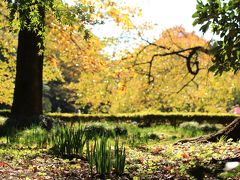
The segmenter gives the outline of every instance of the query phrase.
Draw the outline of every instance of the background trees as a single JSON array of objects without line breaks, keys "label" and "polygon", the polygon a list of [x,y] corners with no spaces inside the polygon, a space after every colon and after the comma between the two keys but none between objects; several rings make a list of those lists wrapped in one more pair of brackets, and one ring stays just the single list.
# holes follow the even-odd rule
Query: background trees
[{"label": "background trees", "polygon": [[[235,99],[236,95],[234,95],[239,86],[239,79],[230,72],[221,77],[214,75],[207,70],[212,64],[212,56],[202,53],[200,53],[198,58],[200,62],[200,71],[196,77],[188,73],[185,59],[175,55],[156,58],[151,70],[151,75],[155,82],[148,83],[149,61],[155,53],[166,53],[170,51],[169,49],[160,49],[154,45],[169,47],[175,50],[184,49],[191,47],[200,46],[207,47],[209,43],[205,40],[192,33],[187,32],[181,27],[175,27],[165,31],[158,40],[139,54],[137,53],[147,44],[144,44],[135,50],[135,53],[121,60],[109,60],[105,61],[105,65],[101,66],[100,71],[91,72],[82,71],[81,75],[77,83],[72,83],[67,87],[74,90],[71,96],[75,107],[81,109],[87,106],[90,113],[102,112],[100,106],[107,107],[109,113],[147,111],[181,111],[220,112],[230,111],[235,102],[230,99]],[[223,87],[221,82],[225,82]]]},{"label": "background trees", "polygon": [[[71,13],[68,19],[64,18],[66,14],[53,15],[54,12],[76,12],[73,8],[60,4],[57,5],[53,11],[49,9],[46,14],[47,18],[45,23],[47,30],[45,34],[45,48],[43,70],[44,95],[43,102],[45,111],[77,112],[79,110],[83,113],[111,113],[145,111],[190,111],[213,112],[223,112],[230,111],[232,106],[238,103],[238,94],[239,84],[238,75],[234,76],[231,72],[226,73],[221,77],[209,73],[208,68],[216,64],[211,61],[213,57],[204,53],[198,53],[200,71],[196,77],[188,73],[185,59],[175,55],[158,57],[154,60],[150,75],[151,81],[149,85],[149,61],[154,54],[158,53],[162,54],[180,50],[197,46],[201,46],[207,48],[216,46],[199,37],[191,32],[186,32],[183,27],[173,27],[163,32],[157,40],[150,45],[143,37],[142,45],[135,49],[133,53],[126,53],[122,58],[120,55],[112,57],[104,53],[103,49],[109,41],[104,41],[93,35],[90,31],[84,32],[84,24],[82,20],[83,16],[78,20],[71,19]],[[1,65],[0,69],[1,87],[1,91],[0,102],[11,106],[13,94],[17,36],[16,32],[10,30],[8,24],[6,3],[1,2],[1,12],[0,16],[1,26],[0,32],[1,44]],[[109,2],[101,1],[99,5],[92,10],[89,14],[89,18],[92,22],[101,21],[103,17],[113,18],[117,23],[125,28],[132,28],[132,24],[128,16],[123,12],[128,11],[132,12],[136,11],[126,7],[122,7],[115,3],[111,4],[113,8],[109,8]],[[156,46],[170,47],[171,49],[161,49]],[[85,42],[86,34],[92,37]],[[58,21],[61,16],[63,23]],[[188,55],[189,52],[184,52],[183,55]],[[93,7],[93,4],[87,4],[88,6]],[[56,11],[60,9],[65,11]],[[146,49],[142,50],[146,45]]]},{"label": "background trees", "polygon": [[0,4],[1,13],[0,14],[0,83],[0,105],[3,108],[9,107],[12,103],[13,95],[14,84],[15,64],[16,46],[17,42],[16,39],[17,35],[14,33],[10,31],[9,25],[7,22],[7,17],[8,13],[7,8],[5,3],[1,1]]},{"label": "background trees", "polygon": [[[85,29],[86,24],[98,23],[98,17],[94,18],[93,16],[95,9],[99,12],[101,12],[102,7],[96,8],[90,5],[84,5],[83,2],[78,2],[73,6],[70,7],[61,1],[40,1],[42,0],[37,1],[33,0],[29,1],[22,0],[24,1],[6,1],[8,6],[9,12],[8,16],[12,24],[18,26],[19,29],[18,34],[18,41],[16,67],[16,73],[14,94],[11,112],[12,118],[8,121],[17,126],[25,126],[30,124],[38,118],[38,116],[42,114],[42,99],[43,79],[42,75],[43,71],[43,63],[45,48],[44,39],[46,31],[45,17],[53,15],[60,22],[67,25],[63,27],[69,26],[73,27],[73,23],[78,23],[77,30],[84,31],[84,39],[89,38],[89,32]],[[119,9],[113,9],[118,5],[109,1],[106,2],[102,1],[98,1],[103,5],[105,4],[110,7],[106,11],[107,15],[116,18],[117,23],[123,22],[123,25],[129,22],[127,13],[122,19],[117,18],[122,14],[116,13],[110,13],[112,9],[115,11]]]}]

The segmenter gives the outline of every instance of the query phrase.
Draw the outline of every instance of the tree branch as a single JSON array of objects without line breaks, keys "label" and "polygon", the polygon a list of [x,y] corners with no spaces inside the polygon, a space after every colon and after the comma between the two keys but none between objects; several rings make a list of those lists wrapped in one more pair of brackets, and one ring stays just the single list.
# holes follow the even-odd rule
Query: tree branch
[{"label": "tree branch", "polygon": [[[201,52],[209,54],[209,50],[201,46],[197,46],[189,48],[183,49],[177,51],[173,51],[164,53],[161,53],[155,54],[152,56],[150,61],[143,62],[141,63],[137,63],[138,58],[141,53],[146,49],[151,46],[154,46],[158,48],[166,50],[170,50],[171,48],[158,45],[150,42],[141,38],[143,40],[149,44],[145,46],[137,53],[136,58],[134,64],[134,66],[139,65],[149,64],[149,69],[148,73],[149,83],[153,82],[153,79],[152,72],[152,67],[154,60],[155,62],[156,57],[163,57],[172,55],[176,55],[186,60],[186,64],[188,72],[194,76],[196,76],[200,70],[199,65],[198,57],[198,53]],[[186,52],[190,52],[189,53],[187,56],[182,54]],[[194,57],[195,55],[195,59]]]},{"label": "tree branch", "polygon": [[178,94],[192,82],[194,82],[194,78],[195,79],[197,74],[195,75],[186,83],[175,93]]},{"label": "tree branch", "polygon": [[161,49],[170,50],[170,48],[156,44],[157,43],[153,43],[147,40],[142,37],[141,33],[138,33],[138,34],[142,41],[146,42],[148,44],[142,48],[136,55],[135,62],[134,60],[134,64],[135,66],[137,61],[139,57],[139,56],[143,51],[149,47],[154,46],[158,49]]},{"label": "tree branch", "polygon": [[83,50],[81,48],[74,38],[73,35],[72,31],[70,31],[70,39],[75,45],[79,50]]}]

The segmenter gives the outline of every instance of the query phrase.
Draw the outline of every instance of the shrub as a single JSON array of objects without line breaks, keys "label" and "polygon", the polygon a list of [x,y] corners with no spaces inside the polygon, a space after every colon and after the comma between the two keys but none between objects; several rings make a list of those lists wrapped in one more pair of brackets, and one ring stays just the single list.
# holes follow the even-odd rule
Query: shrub
[{"label": "shrub", "polygon": [[128,134],[128,132],[126,128],[116,127],[115,126],[114,131],[116,136],[127,136]]},{"label": "shrub", "polygon": [[35,125],[34,125],[29,128],[27,128],[21,131],[14,128],[8,128],[6,132],[7,134],[7,143],[19,143],[28,146],[32,146],[34,145],[38,147],[43,147],[43,145],[47,143],[48,135],[47,131],[39,126]]},{"label": "shrub", "polygon": [[153,140],[160,140],[159,136],[157,134],[151,133],[149,134],[147,134],[147,138]]},{"label": "shrub", "polygon": [[104,128],[106,127],[93,125],[91,126],[84,127],[86,128],[84,129],[87,139],[92,140],[90,139],[94,139],[100,136],[111,137],[113,137],[113,133],[112,130],[111,130]]},{"label": "shrub", "polygon": [[213,132],[218,131],[218,129],[215,125],[207,124],[203,124],[199,126],[199,129],[205,132]]},{"label": "shrub", "polygon": [[141,132],[137,131],[138,132],[134,132],[132,135],[128,136],[128,144],[132,147],[137,147],[145,144],[148,143],[148,136],[147,134],[141,135]]},{"label": "shrub", "polygon": [[191,122],[184,122],[179,125],[180,128],[190,130],[197,130],[199,127],[199,123],[194,121],[189,121]]}]

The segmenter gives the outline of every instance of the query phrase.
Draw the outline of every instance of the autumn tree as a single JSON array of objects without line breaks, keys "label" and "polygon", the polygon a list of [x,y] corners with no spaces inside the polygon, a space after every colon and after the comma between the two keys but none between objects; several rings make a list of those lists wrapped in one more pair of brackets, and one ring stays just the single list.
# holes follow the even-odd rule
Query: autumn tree
[{"label": "autumn tree", "polygon": [[101,53],[104,43],[101,42],[98,37],[94,36],[90,31],[91,38],[86,41],[84,38],[84,33],[77,31],[78,25],[70,26],[64,26],[55,21],[51,21],[51,28],[47,36],[46,41],[45,61],[44,66],[44,80],[45,86],[50,88],[48,92],[45,91],[44,98],[45,100],[50,99],[52,107],[51,111],[71,112],[75,112],[78,107],[74,106],[75,102],[78,100],[75,95],[76,94],[75,90],[71,88],[73,83],[74,84],[79,82],[80,77],[82,77],[84,73],[93,73],[101,70],[105,63],[104,57]]},{"label": "autumn tree", "polygon": [[[75,5],[70,7],[61,1],[57,0],[46,1],[42,0],[29,0],[31,1],[23,0],[15,0],[17,1],[6,0],[10,12],[9,17],[11,24],[19,27],[18,37],[17,60],[15,86],[13,103],[11,112],[12,117],[8,122],[15,126],[23,126],[28,125],[37,120],[42,113],[42,93],[43,85],[42,81],[43,63],[45,47],[44,39],[46,33],[46,17],[49,13],[53,15],[62,23],[71,26],[75,23],[80,23],[79,29],[80,31],[84,30],[87,23],[95,23],[100,19],[101,21],[104,16],[113,17],[119,24],[121,23],[125,24],[129,22],[127,13],[123,15],[118,12],[121,12],[116,3],[109,1],[100,1],[96,3],[100,7],[95,7],[88,3],[88,1],[78,1]],[[85,39],[88,38],[89,33],[85,30]],[[108,7],[105,12],[100,10],[104,7]],[[96,10],[98,13],[92,13]],[[113,12],[117,10],[117,14]],[[96,16],[94,18],[91,14]]]},{"label": "autumn tree", "polygon": [[[199,98],[203,95],[194,92],[201,88],[202,83],[198,83],[200,79],[206,79],[203,74],[207,74],[207,70],[211,60],[211,56],[207,54],[209,46],[209,42],[199,37],[193,32],[186,32],[184,28],[180,26],[177,26],[163,31],[158,40],[151,42],[146,39],[140,34],[140,37],[144,43],[137,51],[134,63],[136,70],[146,78],[148,79],[149,88],[148,90],[148,94],[152,94],[151,98],[147,100],[149,104],[158,101],[160,106],[158,110],[165,111],[204,111],[204,109],[198,109],[194,101],[198,96]],[[185,106],[180,104],[185,104]]]},{"label": "autumn tree", "polygon": [[8,13],[6,3],[1,1],[0,4],[0,83],[0,108],[9,107],[10,107],[12,103],[14,84],[15,66],[15,62],[16,48],[17,42],[16,38],[17,38],[16,34],[12,31],[10,31],[10,28],[8,22]]},{"label": "autumn tree", "polygon": [[91,72],[87,71],[83,72],[79,79],[78,83],[71,83],[69,86],[70,89],[74,89],[73,98],[76,100],[75,105],[77,107],[84,113],[129,113],[144,110],[142,101],[143,95],[143,90],[146,86],[146,84],[142,83],[141,78],[135,71],[132,67],[131,60],[129,59],[124,61],[120,60],[111,60],[107,61],[101,66],[100,71]]},{"label": "autumn tree", "polygon": [[[67,10],[60,2],[52,1],[27,1],[23,0],[21,1],[7,1],[10,12],[9,17],[13,25],[19,25],[18,40],[15,85],[14,96],[11,113],[11,117],[8,122],[15,126],[26,126],[37,120],[39,115],[42,114],[42,80],[43,64],[45,45],[44,46],[45,23],[45,19],[46,13],[50,10],[56,10],[57,16],[59,12],[55,9],[63,11],[63,12]],[[70,18],[75,17],[72,15],[67,16]],[[62,6],[58,9],[57,5]]]}]

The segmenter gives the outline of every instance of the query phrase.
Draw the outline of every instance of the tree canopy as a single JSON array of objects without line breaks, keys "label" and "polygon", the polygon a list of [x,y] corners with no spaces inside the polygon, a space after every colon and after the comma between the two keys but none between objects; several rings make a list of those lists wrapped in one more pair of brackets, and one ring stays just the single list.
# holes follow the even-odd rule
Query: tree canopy
[{"label": "tree canopy", "polygon": [[[122,57],[111,57],[104,54],[103,48],[106,47],[107,40],[102,40],[92,34],[89,28],[87,34],[92,37],[86,41],[86,34],[84,26],[88,23],[80,19],[71,19],[68,21],[65,16],[71,17],[64,13],[71,11],[75,12],[74,8],[61,3],[57,5],[57,1],[54,1],[55,5],[48,8],[46,16],[44,39],[45,48],[44,55],[43,78],[43,87],[44,95],[43,102],[45,111],[54,111],[73,112],[79,109],[84,113],[111,113],[145,111],[192,111],[215,112],[227,112],[231,110],[232,105],[239,103],[239,79],[230,72],[221,77],[215,77],[207,70],[212,66],[216,66],[215,62],[217,59],[212,63],[213,56],[201,50],[191,58],[190,64],[193,74],[189,73],[186,57],[190,56],[195,47],[201,47],[205,49],[214,48],[208,52],[214,52],[215,44],[212,44],[191,32],[186,32],[183,27],[178,26],[165,30],[156,41],[150,42],[141,37],[143,43],[131,53],[126,54]],[[0,46],[0,70],[1,90],[0,103],[3,104],[11,105],[12,101],[13,95],[17,42],[17,34],[19,30],[12,30],[8,23],[8,15],[9,11],[5,2],[1,2],[1,7],[0,21],[1,25],[0,34],[0,39],[2,39]],[[115,19],[115,22],[127,29],[132,27],[130,13],[139,12],[135,8],[133,10],[115,3],[111,3],[104,1],[94,4],[87,0],[85,5],[88,10],[89,15],[89,19],[91,23],[101,22],[105,17]],[[129,10],[128,18],[124,13]],[[13,23],[18,22],[18,19],[10,21]],[[54,13],[62,12],[61,16]],[[148,72],[151,64],[151,73]],[[55,6],[55,11],[50,9]],[[197,77],[193,72],[198,72]],[[178,52],[175,56],[172,52]],[[223,86],[221,81],[225,81]],[[84,3],[86,1],[78,1]],[[115,11],[117,7],[119,11]]]},{"label": "tree canopy", "polygon": [[213,45],[212,51],[215,57],[214,64],[210,69],[215,72],[220,74],[226,71],[232,70],[235,72],[239,71],[240,67],[240,0],[208,0],[205,4],[202,0],[198,0],[197,3],[196,11],[193,15],[193,18],[195,18],[194,25],[201,25],[200,30],[205,33],[210,28],[214,34],[219,35],[219,39],[215,41]]}]

